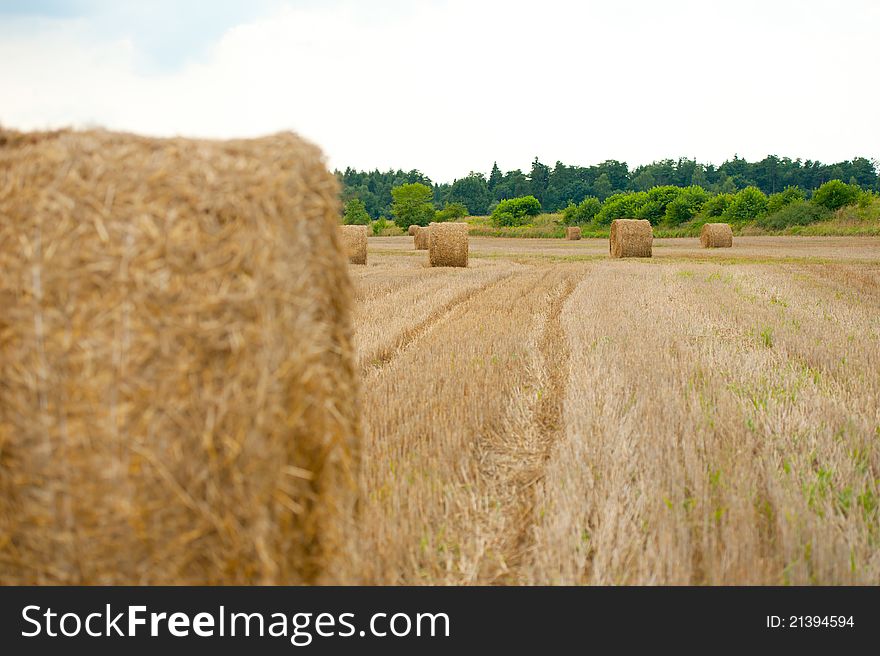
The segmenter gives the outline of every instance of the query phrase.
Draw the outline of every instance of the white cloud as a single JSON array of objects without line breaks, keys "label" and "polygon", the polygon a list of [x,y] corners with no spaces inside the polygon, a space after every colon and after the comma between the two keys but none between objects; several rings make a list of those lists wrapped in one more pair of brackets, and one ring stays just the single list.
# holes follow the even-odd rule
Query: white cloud
[{"label": "white cloud", "polygon": [[393,5],[373,14],[364,4],[290,6],[228,30],[201,58],[170,71],[146,73],[138,66],[139,52],[131,38],[96,40],[83,19],[60,19],[20,34],[3,31],[0,40],[0,123],[23,128],[92,124],[159,135],[246,136],[293,128],[322,146],[334,166],[419,168],[435,179],[450,180],[472,169],[486,171],[495,158],[503,169],[528,167],[535,154],[544,161],[589,164],[611,157],[634,164],[681,155],[718,163],[736,152],[751,159],[773,153],[831,160],[880,155],[874,36],[880,29],[880,10],[871,2],[689,2],[469,2],[455,1]]}]

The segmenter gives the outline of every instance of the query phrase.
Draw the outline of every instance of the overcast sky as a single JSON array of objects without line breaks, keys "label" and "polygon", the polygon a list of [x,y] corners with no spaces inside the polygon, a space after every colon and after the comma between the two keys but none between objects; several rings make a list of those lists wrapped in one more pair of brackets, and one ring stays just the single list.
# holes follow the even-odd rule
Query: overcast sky
[{"label": "overcast sky", "polygon": [[253,136],[291,128],[322,146],[332,167],[419,169],[437,181],[450,181],[473,170],[487,172],[495,159],[502,169],[529,168],[532,158],[587,165],[614,158],[634,165],[668,157],[686,156],[718,164],[735,153],[753,160],[772,153],[832,162],[859,156],[880,157],[880,3],[875,0],[685,0],[519,1],[439,0],[426,1],[262,0],[141,0],[0,0],[0,124],[23,129],[98,125],[156,135]]}]

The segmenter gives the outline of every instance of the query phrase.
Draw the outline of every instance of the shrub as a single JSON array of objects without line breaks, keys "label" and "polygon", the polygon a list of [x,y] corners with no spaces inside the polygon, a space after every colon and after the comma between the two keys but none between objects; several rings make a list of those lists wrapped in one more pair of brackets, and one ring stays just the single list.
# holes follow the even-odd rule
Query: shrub
[{"label": "shrub", "polygon": [[562,211],[563,221],[566,225],[579,225],[588,223],[601,211],[602,203],[595,196],[588,196],[580,203],[576,205],[571,203]]},{"label": "shrub", "polygon": [[639,209],[636,216],[639,218],[648,220],[655,225],[665,216],[667,207],[672,202],[681,194],[682,190],[680,187],[669,185],[663,186],[656,186],[647,191],[647,200]]},{"label": "shrub", "polygon": [[757,222],[760,227],[769,230],[781,230],[790,226],[803,226],[826,219],[830,217],[830,211],[819,205],[803,200],[799,200],[788,204],[778,211],[759,218]]},{"label": "shrub", "polygon": [[648,196],[647,192],[622,192],[610,196],[605,200],[599,213],[595,216],[595,221],[603,225],[610,225],[614,219],[623,218],[636,218],[642,206],[647,202]]},{"label": "shrub", "polygon": [[378,236],[382,234],[384,230],[388,229],[389,223],[386,218],[383,216],[372,223],[372,231],[374,236]]},{"label": "shrub", "polygon": [[862,190],[857,185],[851,184],[847,184],[839,180],[831,180],[821,185],[814,193],[812,201],[817,204],[830,210],[836,210],[847,205],[855,204],[859,199]]},{"label": "shrub", "polygon": [[492,213],[492,221],[495,226],[519,226],[527,223],[527,218],[531,216],[537,216],[542,210],[540,202],[532,195],[515,198],[507,199],[500,201]]},{"label": "shrub", "polygon": [[708,198],[708,194],[702,187],[694,185],[682,189],[678,196],[667,205],[665,215],[665,221],[671,225],[678,225],[690,220],[699,213]]},{"label": "shrub", "polygon": [[772,214],[779,211],[784,207],[798,201],[803,201],[805,196],[798,186],[788,186],[781,192],[769,195],[767,209],[768,214]]},{"label": "shrub", "polygon": [[447,202],[444,208],[436,213],[434,221],[437,222],[442,222],[451,221],[458,218],[463,218],[468,216],[468,208],[462,203],[449,203]]},{"label": "shrub", "polygon": [[728,219],[734,221],[746,221],[755,219],[766,213],[768,200],[766,195],[758,188],[754,186],[750,186],[740,191],[736,194],[728,207],[724,211],[723,216]]},{"label": "shrub", "polygon": [[733,194],[725,193],[720,193],[709,198],[703,206],[703,213],[707,218],[718,217],[722,216],[727,208],[731,203],[733,199]]},{"label": "shrub", "polygon": [[432,204],[433,190],[426,185],[419,183],[412,183],[399,186],[391,190],[393,201],[392,209],[397,225],[407,229],[409,225],[427,226],[434,218],[436,211]]},{"label": "shrub", "polygon": [[344,211],[343,223],[347,225],[369,225],[371,218],[365,209],[365,204],[360,199],[354,198],[346,203]]}]

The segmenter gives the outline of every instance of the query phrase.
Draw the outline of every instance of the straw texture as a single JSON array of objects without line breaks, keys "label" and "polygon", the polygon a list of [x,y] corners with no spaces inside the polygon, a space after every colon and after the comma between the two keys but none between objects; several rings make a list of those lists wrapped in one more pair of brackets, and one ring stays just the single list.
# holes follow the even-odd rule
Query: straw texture
[{"label": "straw texture", "polygon": [[351,289],[338,234],[338,187],[316,148],[290,133],[249,141],[158,140],[98,131],[72,132],[0,146],[0,537],[0,584],[283,584],[332,582],[335,559],[353,521],[359,440],[350,321]]},{"label": "straw texture", "polygon": [[432,224],[429,231],[429,262],[432,267],[438,266],[453,267],[468,267],[468,223],[458,223],[444,222]]},{"label": "straw texture", "polygon": [[577,226],[572,227],[568,227],[566,233],[566,240],[580,240],[582,236],[581,228]]},{"label": "straw texture", "polygon": [[364,225],[341,225],[340,231],[343,247],[351,264],[356,264],[363,265],[367,264],[368,230],[370,229]]},{"label": "straw texture", "polygon": [[700,237],[700,242],[702,247],[707,248],[732,247],[733,237],[731,226],[725,223],[711,223],[709,224],[704,224],[701,230]]},{"label": "straw texture", "polygon": [[611,222],[609,248],[611,257],[617,258],[630,257],[651,257],[652,251],[653,232],[650,222],[646,220],[626,219],[616,219]]},{"label": "straw texture", "polygon": [[414,246],[416,250],[428,250],[429,246],[430,227],[415,226],[417,229],[414,234]]},{"label": "straw texture", "polygon": [[414,224],[415,225],[410,225],[408,229],[408,235],[410,236],[414,236],[419,228],[419,226]]}]

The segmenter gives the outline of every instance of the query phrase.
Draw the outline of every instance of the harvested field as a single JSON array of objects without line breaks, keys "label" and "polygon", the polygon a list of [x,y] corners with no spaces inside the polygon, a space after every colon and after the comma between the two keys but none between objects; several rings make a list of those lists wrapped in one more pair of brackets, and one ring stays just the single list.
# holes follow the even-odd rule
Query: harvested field
[{"label": "harvested field", "polygon": [[370,238],[370,266],[351,268],[357,300],[354,321],[363,386],[364,442],[360,531],[348,562],[366,583],[445,584],[817,584],[875,583],[880,579],[880,238],[740,237],[729,250],[702,249],[698,239],[655,240],[652,260],[610,260],[606,239],[581,241],[471,238],[469,269],[428,268],[426,254],[412,251],[412,238]]}]

